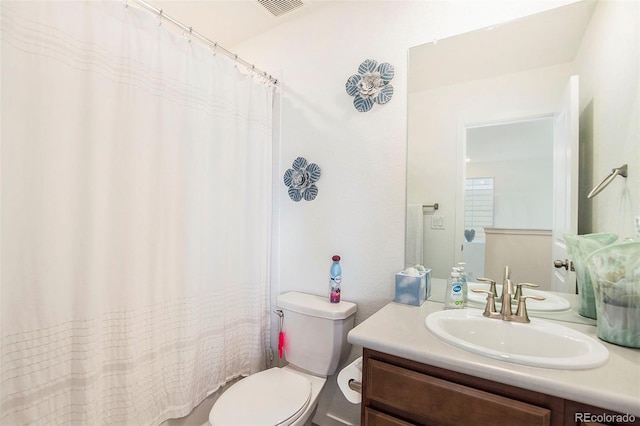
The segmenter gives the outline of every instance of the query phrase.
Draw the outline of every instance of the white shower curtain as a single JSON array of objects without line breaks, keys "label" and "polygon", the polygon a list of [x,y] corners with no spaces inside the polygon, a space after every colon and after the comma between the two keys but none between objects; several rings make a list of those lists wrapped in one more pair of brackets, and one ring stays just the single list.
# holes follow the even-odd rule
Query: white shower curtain
[{"label": "white shower curtain", "polygon": [[0,424],[155,425],[168,418],[183,416],[227,380],[263,369],[269,333],[269,255],[271,196],[271,130],[273,89],[242,74],[227,58],[216,56],[206,47],[174,33],[151,14],[121,2],[1,2],[1,65],[1,187],[1,379]]}]

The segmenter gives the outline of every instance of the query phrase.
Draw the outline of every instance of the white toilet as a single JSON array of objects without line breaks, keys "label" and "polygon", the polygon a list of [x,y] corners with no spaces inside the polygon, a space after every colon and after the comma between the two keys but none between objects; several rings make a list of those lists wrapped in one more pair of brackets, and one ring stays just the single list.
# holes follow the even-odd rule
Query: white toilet
[{"label": "white toilet", "polygon": [[347,334],[353,327],[357,306],[351,302],[330,303],[328,298],[296,292],[289,292],[278,296],[277,304],[284,314],[283,330],[285,335],[285,346],[284,353],[289,364],[282,368],[272,368],[249,376],[232,385],[215,403],[209,415],[209,423],[214,426],[295,426],[310,425],[317,405],[318,396],[324,385],[327,377],[335,372],[339,363],[347,357],[350,347],[347,341]]}]

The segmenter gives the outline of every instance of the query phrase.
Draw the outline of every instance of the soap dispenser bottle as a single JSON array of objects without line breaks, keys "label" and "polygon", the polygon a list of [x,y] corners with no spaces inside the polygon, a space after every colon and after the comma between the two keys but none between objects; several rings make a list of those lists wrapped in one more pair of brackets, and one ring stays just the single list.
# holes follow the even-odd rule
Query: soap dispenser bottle
[{"label": "soap dispenser bottle", "polygon": [[465,303],[463,293],[463,284],[460,279],[460,273],[454,269],[448,281],[446,290],[445,294],[444,309],[461,309],[465,307]]},{"label": "soap dispenser bottle", "polygon": [[463,288],[463,292],[464,304],[465,308],[467,306],[468,298],[468,292],[467,275],[465,271],[465,267],[466,263],[464,262],[459,262],[458,265],[457,269],[460,275],[460,281],[462,282]]}]

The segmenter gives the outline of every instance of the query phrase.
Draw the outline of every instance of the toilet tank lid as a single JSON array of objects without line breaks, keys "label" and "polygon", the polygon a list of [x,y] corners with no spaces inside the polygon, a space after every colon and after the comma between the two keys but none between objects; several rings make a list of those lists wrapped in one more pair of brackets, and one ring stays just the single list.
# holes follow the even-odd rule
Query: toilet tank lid
[{"label": "toilet tank lid", "polygon": [[278,296],[277,303],[280,308],[285,309],[302,314],[333,320],[346,319],[357,312],[357,305],[353,303],[344,301],[337,303],[332,303],[325,297],[297,292],[287,292]]}]

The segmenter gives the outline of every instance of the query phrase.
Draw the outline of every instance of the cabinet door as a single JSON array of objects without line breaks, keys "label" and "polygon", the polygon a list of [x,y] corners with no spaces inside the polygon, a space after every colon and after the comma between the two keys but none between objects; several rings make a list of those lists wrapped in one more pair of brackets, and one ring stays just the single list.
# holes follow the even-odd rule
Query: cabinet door
[{"label": "cabinet door", "polygon": [[377,403],[391,413],[418,423],[458,426],[471,425],[502,425],[507,418],[510,425],[550,425],[551,414],[550,410],[437,378],[376,360],[371,359],[367,362],[365,395],[374,405]]}]

